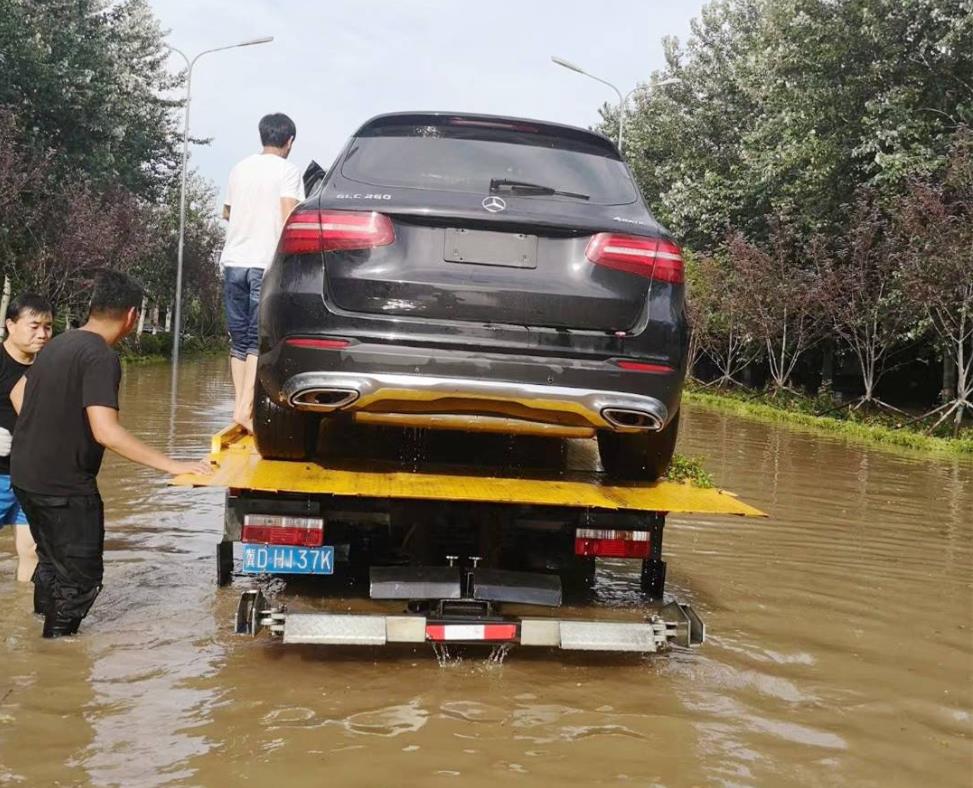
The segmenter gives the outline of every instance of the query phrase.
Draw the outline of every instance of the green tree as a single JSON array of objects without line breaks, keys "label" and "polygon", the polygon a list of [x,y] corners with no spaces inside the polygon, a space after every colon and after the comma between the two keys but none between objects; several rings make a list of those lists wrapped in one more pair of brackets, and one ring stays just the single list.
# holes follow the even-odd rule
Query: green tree
[{"label": "green tree", "polygon": [[63,183],[83,172],[97,189],[107,185],[124,188],[140,196],[158,196],[175,169],[177,133],[172,109],[179,104],[164,97],[182,78],[168,75],[161,31],[146,0],[0,0],[0,103],[14,110],[35,149],[56,151],[54,163],[58,180]]},{"label": "green tree", "polygon": [[[15,289],[32,288],[48,295],[63,314],[83,318],[93,270],[106,266],[132,273],[147,286],[149,298],[165,306],[173,301],[178,221],[175,103],[165,97],[183,78],[168,75],[162,33],[146,0],[0,0],[0,260]],[[222,330],[221,288],[215,256],[223,240],[212,188],[194,175],[189,184],[185,264],[186,326],[195,333],[219,334]]]},{"label": "green tree", "polygon": [[[186,330],[211,337],[223,333],[222,285],[218,261],[224,238],[223,226],[217,218],[217,189],[193,171],[187,179],[187,204],[183,275],[184,318]],[[179,188],[175,185],[166,193],[164,201],[155,212],[153,232],[163,241],[137,267],[136,274],[145,285],[150,299],[164,306],[170,306],[174,303],[178,245],[179,207]]]},{"label": "green tree", "polygon": [[[902,191],[908,179],[943,170],[951,136],[960,125],[973,122],[973,1],[961,0],[718,0],[705,8],[685,46],[667,40],[667,65],[660,77],[679,77],[681,84],[638,96],[628,133],[628,154],[641,186],[656,213],[690,245],[702,249],[720,246],[728,228],[738,230],[757,243],[770,238],[769,216],[781,217],[799,233],[841,232],[847,220],[846,210],[860,185],[874,185],[888,195]],[[616,121],[607,108],[605,130]]]}]

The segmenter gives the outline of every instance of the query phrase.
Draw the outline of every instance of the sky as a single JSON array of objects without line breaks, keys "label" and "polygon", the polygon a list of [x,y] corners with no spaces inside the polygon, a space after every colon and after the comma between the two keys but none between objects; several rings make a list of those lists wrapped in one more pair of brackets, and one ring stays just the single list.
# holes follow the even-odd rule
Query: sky
[{"label": "sky", "polygon": [[[570,60],[627,92],[664,65],[661,37],[671,34],[685,41],[691,19],[699,15],[704,0],[332,0],[150,0],[169,42],[191,57],[202,50],[264,36],[274,36],[274,42],[204,55],[194,67],[190,132],[193,137],[211,139],[209,146],[192,146],[190,164],[222,191],[230,168],[238,160],[260,149],[257,122],[267,112],[283,112],[294,118],[298,131],[291,158],[302,170],[313,158],[327,169],[349,136],[368,118],[387,111],[434,110],[494,113],[553,121],[586,127],[598,122],[598,107],[617,98],[609,87],[551,63],[552,54]],[[172,56],[172,71],[184,68],[182,59]]]}]

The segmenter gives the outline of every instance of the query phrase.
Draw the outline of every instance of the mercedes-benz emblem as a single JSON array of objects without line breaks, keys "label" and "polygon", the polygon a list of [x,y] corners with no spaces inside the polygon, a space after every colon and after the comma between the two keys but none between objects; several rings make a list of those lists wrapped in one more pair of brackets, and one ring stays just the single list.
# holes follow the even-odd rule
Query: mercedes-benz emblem
[{"label": "mercedes-benz emblem", "polygon": [[506,207],[506,202],[501,198],[497,196],[488,196],[482,202],[483,208],[492,213],[503,211]]}]

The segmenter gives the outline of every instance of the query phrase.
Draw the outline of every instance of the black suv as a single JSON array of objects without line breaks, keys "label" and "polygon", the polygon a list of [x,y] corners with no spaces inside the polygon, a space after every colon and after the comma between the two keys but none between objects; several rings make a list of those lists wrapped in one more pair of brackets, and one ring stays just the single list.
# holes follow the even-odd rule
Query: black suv
[{"label": "black suv", "polygon": [[330,170],[309,169],[309,196],[286,221],[275,261],[265,275],[260,312],[260,354],[255,406],[255,438],[260,453],[267,458],[303,459],[314,451],[322,418],[368,424],[560,437],[597,437],[604,470],[619,478],[654,479],[664,472],[674,450],[689,334],[684,305],[683,265],[679,247],[649,213],[615,146],[600,134],[559,124],[494,116],[424,112],[381,115],[368,121],[353,136]]}]

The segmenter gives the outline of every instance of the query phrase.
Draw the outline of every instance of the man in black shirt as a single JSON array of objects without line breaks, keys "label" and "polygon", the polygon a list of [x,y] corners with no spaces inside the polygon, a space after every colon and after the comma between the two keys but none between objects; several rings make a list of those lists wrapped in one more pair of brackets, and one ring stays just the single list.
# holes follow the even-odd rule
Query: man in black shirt
[{"label": "man in black shirt", "polygon": [[63,333],[50,342],[26,376],[10,394],[19,416],[14,434],[11,470],[15,492],[27,515],[37,547],[39,562],[34,586],[50,592],[43,629],[44,638],[74,634],[102,588],[103,572],[104,512],[96,481],[106,446],[129,460],[173,474],[211,472],[208,462],[180,462],[143,444],[122,427],[118,420],[118,389],[121,373],[119,357],[111,348],[137,326],[143,289],[125,274],[104,270],[96,279],[87,323],[79,329]]},{"label": "man in black shirt", "polygon": [[10,477],[10,449],[17,415],[10,400],[10,392],[29,369],[37,354],[51,338],[53,317],[51,304],[38,294],[24,293],[10,301],[5,317],[6,338],[0,347],[0,528],[9,525],[13,526],[18,557],[17,580],[24,582],[30,581],[37,564],[36,547],[30,533],[26,517],[12,489]]}]

